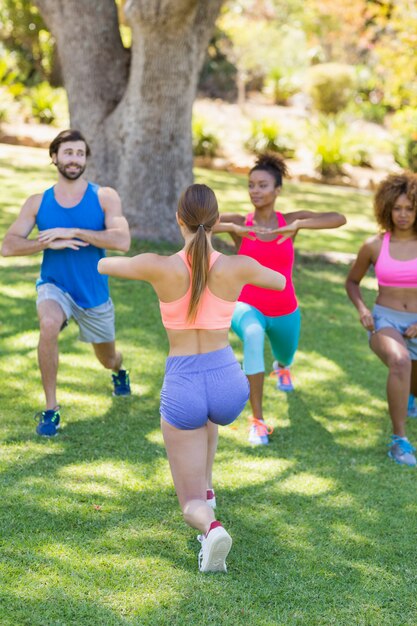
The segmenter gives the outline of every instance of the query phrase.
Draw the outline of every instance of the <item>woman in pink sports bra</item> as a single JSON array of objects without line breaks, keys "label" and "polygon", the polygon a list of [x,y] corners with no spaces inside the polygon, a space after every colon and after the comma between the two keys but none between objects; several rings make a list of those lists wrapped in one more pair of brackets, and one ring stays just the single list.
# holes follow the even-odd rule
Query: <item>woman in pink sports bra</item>
[{"label": "woman in pink sports bra", "polygon": [[99,273],[150,282],[159,298],[162,320],[167,332],[170,347],[161,395],[161,426],[175,488],[185,521],[200,532],[199,570],[203,572],[214,571],[226,571],[226,559],[233,540],[214,515],[215,502],[211,479],[213,463],[217,445],[217,427],[232,423],[244,408],[249,395],[249,384],[229,345],[228,334],[235,303],[243,286],[247,283],[274,290],[282,290],[285,286],[285,278],[279,273],[264,267],[249,257],[226,256],[214,250],[211,241],[212,230],[219,218],[217,200],[212,190],[204,185],[190,185],[179,199],[177,219],[185,244],[180,252],[171,256],[146,253],[130,258],[117,257],[101,259],[98,266]]},{"label": "woman in pink sports bra", "polygon": [[252,411],[250,422],[249,442],[255,445],[268,444],[270,431],[264,422],[262,405],[265,365],[264,360],[264,343],[266,334],[270,342],[274,360],[273,369],[278,377],[277,387],[282,391],[292,391],[293,387],[289,369],[297,349],[300,330],[300,314],[292,280],[294,257],[293,241],[299,229],[322,229],[337,228],[345,223],[345,217],[337,212],[319,213],[308,211],[297,211],[284,214],[275,211],[275,203],[281,191],[283,178],[287,173],[286,164],[280,156],[268,153],[259,156],[249,174],[249,196],[255,210],[248,215],[234,214],[222,214],[220,223],[215,228],[215,232],[228,232],[234,240],[239,255],[246,255],[255,259],[263,265],[282,273],[286,279],[286,287],[281,293],[250,285],[245,286],[239,297],[232,319],[232,328],[243,342],[244,360],[242,365],[250,383],[250,400]]},{"label": "woman in pink sports bra", "polygon": [[[406,437],[406,422],[409,393],[417,394],[417,175],[409,173],[391,175],[381,182],[375,194],[374,209],[376,220],[383,232],[368,239],[361,248],[346,280],[346,288],[348,295],[359,312],[360,323],[369,331],[370,347],[388,368],[387,390],[388,408],[392,423],[393,432],[388,453],[391,459],[402,465],[416,466],[415,450]],[[375,272],[378,283],[378,295],[372,312],[368,309],[361,295],[360,283],[372,264],[375,268]]]}]

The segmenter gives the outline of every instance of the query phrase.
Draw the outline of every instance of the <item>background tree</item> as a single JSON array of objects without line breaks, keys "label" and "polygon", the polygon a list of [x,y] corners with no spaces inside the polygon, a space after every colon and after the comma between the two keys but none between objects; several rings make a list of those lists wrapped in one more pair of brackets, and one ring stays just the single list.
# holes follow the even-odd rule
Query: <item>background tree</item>
[{"label": "background tree", "polygon": [[93,156],[87,175],[99,183],[114,185],[122,196],[124,209],[134,233],[144,238],[172,240],[179,238],[173,218],[176,201],[184,187],[192,182],[192,152],[191,117],[199,73],[222,0],[128,0],[124,7],[125,18],[131,29],[132,44],[130,49],[125,48],[120,35],[118,9],[115,0],[36,0],[36,4],[55,39],[61,64],[64,83],[68,94],[71,124],[82,131],[91,145]]}]

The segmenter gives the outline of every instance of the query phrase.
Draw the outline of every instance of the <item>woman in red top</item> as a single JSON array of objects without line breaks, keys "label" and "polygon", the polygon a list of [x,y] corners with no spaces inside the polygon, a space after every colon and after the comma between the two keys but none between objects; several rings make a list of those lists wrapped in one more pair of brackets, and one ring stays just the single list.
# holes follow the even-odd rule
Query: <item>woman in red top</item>
[{"label": "woman in red top", "polygon": [[292,271],[294,260],[293,240],[300,229],[320,229],[337,228],[346,222],[344,216],[336,212],[320,213],[309,211],[297,211],[285,214],[275,211],[275,202],[281,191],[283,178],[287,173],[285,162],[280,156],[270,153],[259,156],[249,175],[249,195],[255,211],[245,216],[240,214],[221,214],[221,223],[215,226],[214,232],[229,232],[235,243],[239,254],[250,256],[265,266],[280,272],[286,277],[286,287],[281,293],[249,285],[244,287],[239,297],[232,319],[232,328],[243,342],[244,358],[243,366],[250,383],[250,401],[253,412],[249,440],[254,445],[268,444],[268,429],[263,419],[262,400],[265,368],[264,359],[264,338],[267,334],[275,360],[273,367],[278,376],[278,388],[284,391],[292,391],[293,387],[288,367],[292,362],[298,343],[300,327],[300,314],[292,280]]}]

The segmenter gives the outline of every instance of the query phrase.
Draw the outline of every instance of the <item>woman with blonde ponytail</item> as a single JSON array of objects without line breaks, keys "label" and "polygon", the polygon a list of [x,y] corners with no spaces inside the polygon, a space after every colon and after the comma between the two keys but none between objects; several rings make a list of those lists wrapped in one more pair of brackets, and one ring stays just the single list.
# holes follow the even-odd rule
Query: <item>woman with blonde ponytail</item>
[{"label": "woman with blonde ponytail", "polygon": [[214,571],[226,571],[226,559],[233,540],[214,515],[215,502],[211,480],[212,468],[217,445],[217,426],[231,424],[243,409],[249,396],[248,382],[228,343],[228,332],[236,300],[243,286],[248,283],[275,290],[285,289],[285,279],[280,273],[264,267],[256,261],[247,257],[225,256],[214,250],[211,239],[212,231],[219,220],[217,201],[214,193],[208,186],[196,184],[187,188],[181,196],[176,217],[184,242],[182,250],[171,256],[146,253],[130,258],[117,257],[102,259],[98,267],[100,273],[114,276],[147,281],[152,285],[159,299],[162,321],[167,333],[170,347],[161,395],[161,426],[177,497],[186,523],[200,531],[199,569],[203,572]]}]

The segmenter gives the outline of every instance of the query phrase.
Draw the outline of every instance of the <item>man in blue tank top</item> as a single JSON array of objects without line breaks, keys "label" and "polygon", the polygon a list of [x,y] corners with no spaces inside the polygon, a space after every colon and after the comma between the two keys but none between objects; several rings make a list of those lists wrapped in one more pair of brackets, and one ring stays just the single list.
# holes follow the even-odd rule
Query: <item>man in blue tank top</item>
[{"label": "man in blue tank top", "polygon": [[[97,272],[97,263],[105,254],[105,248],[127,252],[130,246],[130,235],[127,222],[122,213],[120,198],[115,190],[88,182],[83,176],[90,150],[83,136],[76,130],[67,130],[60,133],[50,144],[49,153],[58,173],[58,182],[42,194],[35,194],[26,200],[18,217],[7,232],[2,245],[2,255],[7,256],[22,256],[43,252],[40,276],[37,282],[37,307],[40,325],[38,359],[46,401],[46,409],[38,414],[39,420],[36,430],[40,436],[55,436],[60,420],[60,408],[57,401],[56,388],[58,365],[58,335],[72,316],[79,326],[81,340],[92,344],[97,358],[104,367],[113,370],[114,396],[130,395],[130,384],[128,372],[122,368],[122,355],[115,347],[114,310],[109,294],[107,278]],[[27,239],[36,224],[39,231],[37,239]]]}]

